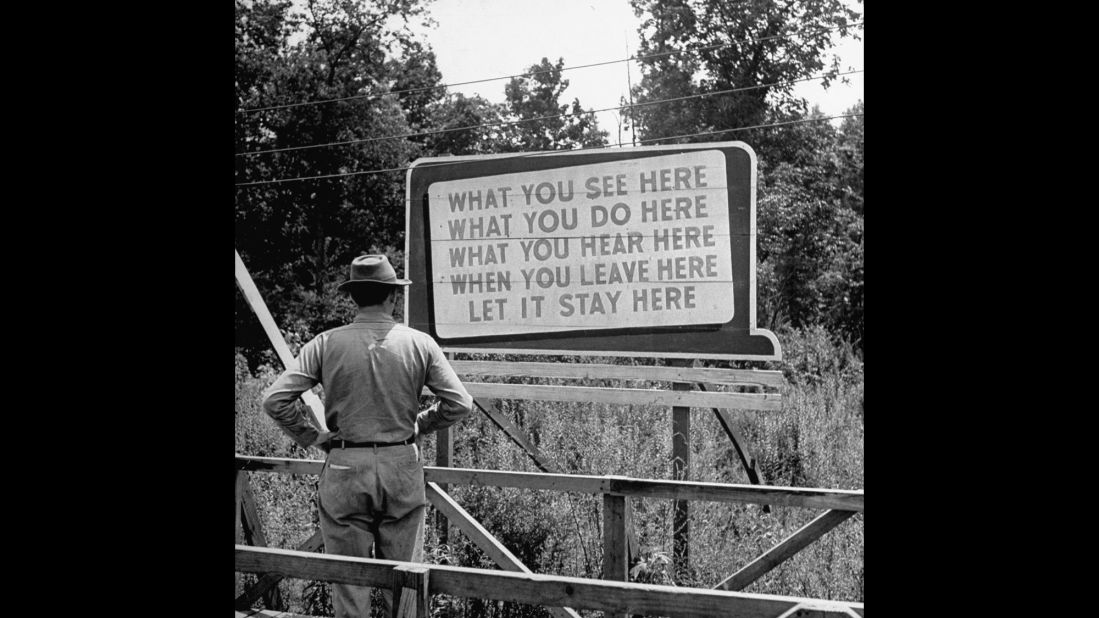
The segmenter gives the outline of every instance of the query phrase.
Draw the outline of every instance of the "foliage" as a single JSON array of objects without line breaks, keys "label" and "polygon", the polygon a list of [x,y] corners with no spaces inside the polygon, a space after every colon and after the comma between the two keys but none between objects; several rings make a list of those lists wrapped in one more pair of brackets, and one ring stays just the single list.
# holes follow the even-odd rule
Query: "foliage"
[{"label": "foliage", "polygon": [[529,76],[512,78],[505,87],[506,110],[517,122],[505,128],[507,143],[499,145],[500,151],[540,151],[601,146],[606,144],[607,133],[598,129],[594,114],[584,114],[578,99],[574,99],[570,106],[559,103],[559,99],[570,82],[561,76],[564,61],[562,57],[554,64],[544,57],[539,64],[533,65],[528,69]]},{"label": "foliage", "polygon": [[[426,0],[398,0],[387,4],[337,0],[310,0],[301,11],[287,0],[236,1],[236,152],[236,156],[237,183],[258,183],[238,187],[235,204],[236,246],[279,326],[306,338],[344,322],[354,311],[349,302],[334,292],[352,258],[365,253],[386,253],[402,275],[405,207],[402,168],[418,157],[576,148],[606,144],[606,133],[599,130],[593,114],[584,112],[578,100],[564,106],[558,100],[569,83],[560,76],[564,59],[532,65],[535,76],[514,78],[505,86],[507,103],[495,105],[480,97],[449,96],[430,47],[412,36],[407,23],[425,17]],[[254,370],[265,360],[266,337],[239,295],[235,315],[237,343]],[[541,115],[574,114],[563,118],[541,119]],[[327,100],[335,101],[311,106],[298,103]],[[311,178],[303,181],[269,182],[289,178]],[[333,143],[344,145],[311,148],[307,146]]]},{"label": "foliage", "polygon": [[765,183],[760,186],[757,205],[758,245],[758,313],[760,326],[772,329],[821,325],[850,341],[861,351],[863,332],[863,237],[861,143],[862,116],[851,118],[837,131],[825,122],[808,123],[799,128],[802,143],[812,144],[811,148],[790,153],[788,159],[768,170]]},{"label": "foliage", "polygon": [[[254,1],[236,3],[236,152],[284,150],[236,157],[236,181],[243,183],[400,167],[419,154],[421,146],[409,140],[372,138],[411,133],[411,123],[425,116],[430,96],[365,96],[386,91],[392,83],[421,85],[440,79],[431,54],[411,39],[409,31],[391,25],[423,14],[419,1],[405,0],[380,5],[332,0],[309,1],[304,12],[296,12],[289,2]],[[237,187],[236,205],[236,246],[273,313],[287,323],[291,316],[315,333],[333,325],[347,312],[329,300],[353,256],[403,245],[403,177],[398,174],[363,174],[340,177]],[[255,366],[254,350],[264,347],[249,311],[237,298],[238,343],[247,349]],[[353,146],[296,149],[304,145],[361,140]],[[297,102],[357,97],[335,103],[295,106]],[[289,105],[264,111],[250,110]]]},{"label": "foliage", "polygon": [[[636,14],[641,17],[639,57],[643,79],[633,88],[634,103],[640,105],[657,100],[738,90],[696,99],[631,108],[627,113],[645,139],[751,126],[797,118],[805,114],[805,101],[793,94],[794,81],[823,74],[820,83],[827,87],[840,71],[838,58],[829,54],[835,31],[840,37],[857,36],[851,25],[862,16],[839,0],[814,0],[775,2],[728,2],[724,0],[630,0]],[[766,130],[704,137],[702,141],[733,138],[753,144],[761,159],[771,159],[778,144]]]}]

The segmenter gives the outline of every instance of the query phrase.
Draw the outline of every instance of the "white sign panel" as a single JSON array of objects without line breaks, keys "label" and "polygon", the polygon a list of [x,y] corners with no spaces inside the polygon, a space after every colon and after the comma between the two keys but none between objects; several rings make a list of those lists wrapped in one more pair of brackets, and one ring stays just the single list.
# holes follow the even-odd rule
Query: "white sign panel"
[{"label": "white sign panel", "polygon": [[429,185],[430,254],[435,322],[439,337],[453,338],[680,325],[722,324],[732,320],[734,306],[725,154],[715,149],[695,152],[438,182]]}]

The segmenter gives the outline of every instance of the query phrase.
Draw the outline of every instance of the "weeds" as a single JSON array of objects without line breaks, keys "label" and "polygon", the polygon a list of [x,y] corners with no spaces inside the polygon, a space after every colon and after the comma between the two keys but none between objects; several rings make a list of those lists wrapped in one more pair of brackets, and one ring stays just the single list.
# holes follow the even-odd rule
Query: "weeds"
[{"label": "weeds", "polygon": [[[764,484],[843,489],[863,489],[863,365],[850,348],[832,341],[822,329],[781,332],[785,360],[767,367],[784,371],[783,406],[778,412],[732,411],[744,433]],[[525,401],[498,401],[499,408],[528,434],[548,460],[565,474],[623,475],[638,478],[670,478],[671,412],[663,407]],[[634,499],[630,501],[641,554],[631,568],[631,581],[711,588],[820,514],[814,509],[773,507],[768,515],[759,505],[694,501],[689,504],[690,567],[679,582],[674,581],[672,565],[672,500]],[[534,572],[593,578],[602,577],[602,503],[601,496],[505,488],[452,486],[449,493]],[[851,601],[863,601],[863,514],[857,514],[744,590],[751,592]],[[316,530],[316,477],[257,473],[250,475],[270,547],[294,548]],[[259,407],[260,394],[277,373],[262,365],[254,373],[238,358],[236,405],[237,453],[247,455],[317,459],[283,435]],[[455,429],[454,466],[507,470],[537,471],[531,460],[483,415],[476,412]],[[692,410],[691,480],[712,482],[749,483],[731,444],[711,410]],[[510,618],[549,616],[541,607],[438,595],[433,598],[433,616]],[[430,563],[497,568],[485,555],[452,526],[448,545],[440,544],[433,509],[429,508],[424,557]],[[279,585],[286,611],[316,615],[332,615],[327,585],[285,579]],[[425,461],[434,462],[436,437],[429,434],[424,443]],[[650,388],[658,385],[633,381],[619,386]],[[578,384],[574,381],[543,379],[539,383]],[[634,362],[627,359],[598,359],[602,362]]]}]

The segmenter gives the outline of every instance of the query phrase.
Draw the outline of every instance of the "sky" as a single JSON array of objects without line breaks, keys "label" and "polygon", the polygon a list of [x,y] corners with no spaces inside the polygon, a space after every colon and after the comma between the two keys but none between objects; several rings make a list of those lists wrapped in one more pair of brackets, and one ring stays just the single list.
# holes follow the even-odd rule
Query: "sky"
[{"label": "sky", "polygon": [[[436,53],[437,65],[446,84],[521,74],[545,57],[554,62],[563,56],[566,67],[625,59],[637,53],[639,21],[626,0],[433,0],[428,11],[438,24],[432,29],[412,28],[424,36]],[[560,102],[565,105],[577,97],[584,109],[601,109],[619,106],[621,97],[628,97],[628,83],[640,80],[640,73],[636,62],[618,62],[603,66],[565,71],[562,76],[570,82]],[[863,97],[863,73],[849,75],[850,84],[843,84],[837,79],[826,91],[817,82],[804,82],[795,87],[795,93],[816,104],[826,116],[840,115]],[[503,102],[505,79],[453,87],[449,90],[470,96],[476,93],[495,103]],[[848,38],[834,49],[840,57],[841,71],[863,68],[863,42]],[[608,132],[608,141],[614,143],[630,141],[630,134],[624,131],[619,139],[619,120],[614,110],[598,113],[599,127]]]}]

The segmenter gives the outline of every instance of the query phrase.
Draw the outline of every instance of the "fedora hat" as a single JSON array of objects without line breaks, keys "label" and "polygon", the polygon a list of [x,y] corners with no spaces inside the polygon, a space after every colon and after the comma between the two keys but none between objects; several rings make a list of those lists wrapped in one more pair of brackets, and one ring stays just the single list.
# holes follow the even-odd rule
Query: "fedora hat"
[{"label": "fedora hat", "polygon": [[337,289],[342,291],[353,284],[366,283],[386,284],[406,286],[411,284],[410,280],[397,278],[395,271],[385,255],[365,255],[355,258],[352,262],[350,268],[350,279],[341,283]]}]

